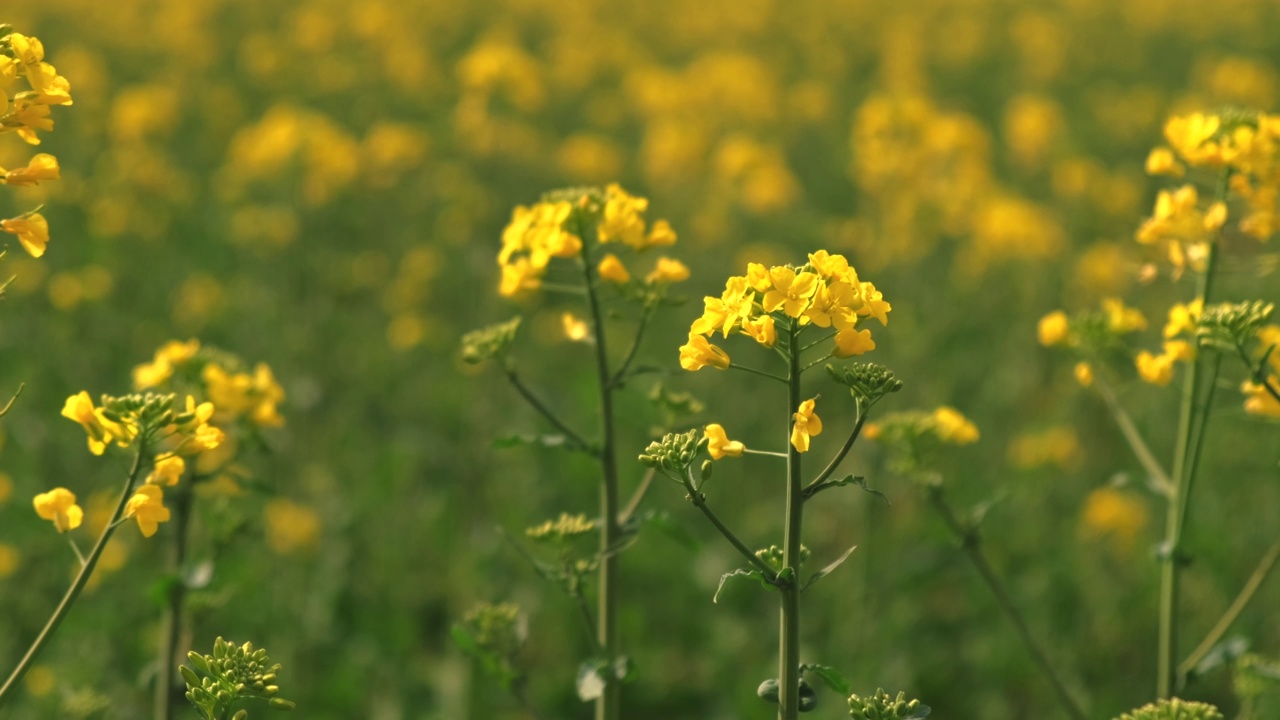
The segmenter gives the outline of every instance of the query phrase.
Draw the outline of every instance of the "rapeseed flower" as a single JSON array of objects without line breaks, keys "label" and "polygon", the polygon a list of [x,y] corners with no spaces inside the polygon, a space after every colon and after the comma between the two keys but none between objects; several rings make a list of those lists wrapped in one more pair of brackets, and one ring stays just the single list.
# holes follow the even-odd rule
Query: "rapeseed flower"
[{"label": "rapeseed flower", "polygon": [[805,453],[809,450],[811,437],[819,435],[823,429],[822,421],[815,412],[816,398],[803,401],[793,416],[793,423],[790,441],[797,452]]},{"label": "rapeseed flower", "polygon": [[134,495],[128,500],[123,514],[124,518],[133,518],[137,521],[139,529],[144,537],[152,537],[157,531],[159,522],[167,522],[170,518],[170,510],[163,505],[163,490],[157,485],[146,484],[137,488]]},{"label": "rapeseed flower", "polygon": [[715,461],[727,457],[740,457],[746,448],[742,442],[728,439],[726,432],[721,424],[711,423],[704,428],[704,437],[707,441],[707,451]]},{"label": "rapeseed flower", "polygon": [[58,532],[62,533],[80,526],[84,515],[82,508],[76,504],[76,496],[65,488],[59,487],[35,496],[33,503],[36,512],[41,518],[52,521]]}]

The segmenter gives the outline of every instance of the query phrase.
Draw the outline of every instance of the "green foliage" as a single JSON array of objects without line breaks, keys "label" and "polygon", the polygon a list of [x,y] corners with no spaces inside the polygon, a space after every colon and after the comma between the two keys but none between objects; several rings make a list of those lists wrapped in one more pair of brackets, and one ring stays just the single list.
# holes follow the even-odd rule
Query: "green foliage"
[{"label": "green foliage", "polygon": [[278,674],[281,668],[280,663],[272,663],[265,649],[254,649],[250,642],[238,646],[219,637],[215,641],[212,654],[203,655],[194,651],[188,653],[189,666],[183,665],[178,668],[187,686],[186,697],[206,720],[244,720],[250,716],[248,710],[238,706],[259,701],[274,710],[293,710],[296,704],[279,696]]}]

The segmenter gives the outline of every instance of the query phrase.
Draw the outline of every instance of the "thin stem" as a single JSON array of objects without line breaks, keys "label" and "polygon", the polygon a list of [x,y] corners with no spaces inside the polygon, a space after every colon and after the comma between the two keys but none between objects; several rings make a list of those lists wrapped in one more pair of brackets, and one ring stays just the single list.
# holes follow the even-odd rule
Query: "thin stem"
[{"label": "thin stem", "polygon": [[851,449],[856,441],[865,422],[866,413],[863,407],[861,398],[855,398],[855,404],[857,418],[855,425],[847,439],[839,451],[819,475],[803,489],[804,499],[807,499],[821,490],[822,483],[826,481],[835,471]]},{"label": "thin stem", "polygon": [[[596,293],[596,282],[587,243],[583,242],[581,254],[584,283],[596,341],[594,346],[599,389],[601,440],[599,455],[602,470],[600,508],[601,522],[597,625],[598,644],[603,652],[605,661],[612,667],[620,651],[617,627],[618,583],[618,557],[613,551],[622,536],[619,521],[619,493],[616,456],[611,374],[609,370],[605,329],[599,300]],[[617,678],[609,677],[595,707],[595,720],[619,720],[621,713],[621,687]],[[588,237],[579,217],[579,237]]]},{"label": "thin stem", "polygon": [[775,570],[762,560],[722,522],[706,503],[705,495],[694,487],[688,469],[682,481],[687,491],[690,500],[707,518],[712,524],[747,561],[761,571],[770,583],[776,582],[777,574]]},{"label": "thin stem", "polygon": [[583,289],[575,286],[556,283],[552,283],[542,282],[538,287],[539,290],[550,292],[555,292],[580,296],[584,295]]},{"label": "thin stem", "polygon": [[595,454],[596,452],[584,438],[565,423],[539,398],[525,385],[514,370],[506,370],[506,375],[513,386],[526,401],[574,444],[585,451]]},{"label": "thin stem", "polygon": [[1105,402],[1122,434],[1125,438],[1134,454],[1159,492],[1166,497],[1172,497],[1175,490],[1174,485],[1169,476],[1155,457],[1128,414],[1120,404],[1114,390],[1102,374],[1098,373],[1095,377],[1095,386]]},{"label": "thin stem", "polygon": [[772,379],[779,382],[787,383],[786,378],[766,372],[731,362],[728,369],[733,369],[745,371],[751,373]]},{"label": "thin stem", "polygon": [[931,485],[927,491],[930,502],[952,532],[961,543],[962,548],[983,579],[1007,618],[1014,626],[1029,654],[1053,686],[1059,702],[1068,715],[1075,720],[1085,720],[1086,715],[1068,691],[1051,664],[1043,650],[1032,635],[1021,613],[1016,606],[1003,582],[991,566],[981,548],[978,535],[975,529],[965,527],[959,520],[943,496],[942,488]]},{"label": "thin stem", "polygon": [[182,628],[183,604],[185,599],[186,587],[182,571],[186,556],[193,499],[190,477],[194,477],[194,469],[189,475],[188,482],[176,488],[173,498],[173,541],[170,549],[169,566],[170,579],[163,618],[158,653],[158,672],[155,689],[153,711],[155,720],[170,720],[173,716],[174,682],[179,636]]},{"label": "thin stem", "polygon": [[146,442],[139,442],[137,453],[128,475],[115,511],[61,601],[38,636],[0,689],[0,707],[3,707],[6,698],[29,669],[34,660],[45,645],[51,638],[90,578],[107,543],[114,531],[115,521],[121,517],[131,495],[146,452]]},{"label": "thin stem", "polygon": [[[1169,500],[1166,517],[1166,532],[1163,548],[1158,624],[1156,693],[1158,698],[1170,698],[1173,684],[1176,658],[1177,614],[1181,561],[1181,543],[1189,483],[1187,470],[1195,421],[1196,402],[1200,389],[1200,370],[1203,353],[1197,353],[1186,373],[1179,415],[1178,439],[1171,474],[1175,489]],[[1209,302],[1218,251],[1215,243],[1210,243],[1204,273],[1199,276],[1197,296],[1206,306]],[[1206,405],[1204,421],[1208,419]]]},{"label": "thin stem", "polygon": [[656,468],[649,468],[643,477],[640,483],[627,504],[620,514],[618,521],[620,525],[625,525],[633,516],[639,507],[651,485],[656,473]]},{"label": "thin stem", "polygon": [[580,615],[584,622],[584,627],[589,641],[592,645],[596,653],[600,653],[602,649],[599,644],[596,634],[596,620],[592,616],[590,608],[585,597],[579,588],[572,594],[580,611]]},{"label": "thin stem", "polygon": [[1251,575],[1235,600],[1197,647],[1178,667],[1178,676],[1183,679],[1190,673],[1217,644],[1246,607],[1280,559],[1280,541],[1276,541],[1269,549]]},{"label": "thin stem", "polygon": [[654,311],[650,306],[646,305],[639,322],[635,337],[621,364],[610,380],[610,387],[619,387],[625,380],[626,374],[634,360]]},{"label": "thin stem", "polygon": [[72,537],[68,533],[67,539],[82,568],[86,561],[84,556],[78,545]]},{"label": "thin stem", "polygon": [[821,338],[805,345],[801,349],[802,352],[812,348],[824,342],[833,338],[837,335],[837,331],[832,331]]},{"label": "thin stem", "polygon": [[25,386],[25,383],[20,383],[18,388],[6,403],[3,408],[0,408],[0,417],[7,415],[18,398],[21,394]]},{"label": "thin stem", "polygon": [[830,359],[834,356],[831,352],[829,354],[811,362],[803,367],[800,372],[805,372],[814,367],[825,362]]},{"label": "thin stem", "polygon": [[794,415],[801,404],[801,380],[800,354],[797,350],[799,331],[793,322],[788,329],[790,347],[786,422],[788,454],[783,556],[783,572],[789,575],[780,579],[779,658],[779,720],[798,720],[799,708],[800,621],[799,582],[803,509],[802,455],[790,441]]},{"label": "thin stem", "polygon": [[742,453],[747,454],[766,456],[781,458],[785,459],[789,456],[785,453],[771,451],[753,450],[748,448],[744,448]]}]

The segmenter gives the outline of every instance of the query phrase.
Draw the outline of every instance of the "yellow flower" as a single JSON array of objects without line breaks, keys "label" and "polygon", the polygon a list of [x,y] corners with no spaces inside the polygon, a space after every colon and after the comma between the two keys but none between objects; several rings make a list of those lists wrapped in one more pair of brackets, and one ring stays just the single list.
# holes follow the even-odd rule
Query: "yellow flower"
[{"label": "yellow flower", "polygon": [[0,580],[12,575],[17,568],[20,561],[20,555],[18,551],[14,546],[0,542]]},{"label": "yellow flower", "polygon": [[1110,536],[1124,548],[1133,542],[1147,524],[1147,513],[1146,506],[1138,496],[1113,488],[1105,487],[1092,491],[1086,499],[1081,518],[1082,528],[1087,536]]},{"label": "yellow flower", "polygon": [[1199,298],[1187,304],[1175,304],[1169,309],[1168,321],[1164,328],[1163,332],[1164,338],[1172,338],[1185,332],[1189,333],[1194,332],[1203,308],[1203,299]]},{"label": "yellow flower", "polygon": [[812,303],[804,312],[805,317],[819,327],[833,327],[838,330],[844,330],[853,327],[858,317],[857,311],[863,307],[864,303],[857,287],[843,281],[835,281],[825,285],[821,285],[814,294]]},{"label": "yellow flower", "polygon": [[616,255],[609,253],[602,258],[598,266],[597,271],[600,277],[607,281],[620,284],[629,282],[631,278],[630,274],[623,263]]},{"label": "yellow flower", "polygon": [[749,317],[753,309],[755,294],[749,291],[746,278],[742,276],[733,276],[726,281],[726,288],[719,299],[709,296],[704,298],[704,315],[691,325],[690,333],[709,335],[720,329],[726,339],[734,327]]},{"label": "yellow flower", "polygon": [[571,313],[566,312],[562,316],[562,323],[565,335],[570,341],[578,342],[587,339],[589,333],[589,329],[586,322],[577,317]]},{"label": "yellow flower", "polygon": [[654,223],[646,239],[645,247],[660,246],[667,246],[675,244],[677,240],[677,235],[667,220],[659,220]]},{"label": "yellow flower", "polygon": [[842,358],[860,355],[875,349],[876,345],[869,329],[858,330],[854,328],[848,328],[838,332],[835,338],[836,348],[832,355],[838,358]]},{"label": "yellow flower", "polygon": [[778,266],[769,270],[772,287],[764,296],[762,304],[766,312],[773,312],[781,308],[786,315],[798,319],[808,306],[820,283],[817,275],[809,272],[796,273],[794,269],[784,266]]},{"label": "yellow flower", "polygon": [[821,420],[814,411],[817,397],[802,402],[793,417],[794,421],[790,441],[797,452],[807,452],[810,447],[810,437],[819,435],[823,428]]},{"label": "yellow flower", "polygon": [[772,347],[776,344],[777,336],[774,317],[768,315],[762,315],[756,318],[743,321],[742,326],[743,333],[748,335],[761,345],[768,347]]},{"label": "yellow flower", "polygon": [[52,521],[59,534],[79,527],[83,519],[83,510],[76,503],[76,496],[65,488],[59,487],[45,493],[38,494],[33,500],[34,509],[41,518]]},{"label": "yellow flower", "polygon": [[1152,150],[1145,163],[1145,170],[1150,175],[1165,175],[1173,177],[1182,177],[1185,172],[1185,168],[1176,158],[1173,152],[1169,148],[1159,147]]},{"label": "yellow flower", "polygon": [[1144,350],[1139,353],[1135,361],[1139,375],[1145,382],[1162,386],[1168,385],[1172,381],[1174,369],[1173,365],[1175,358],[1169,355],[1156,355]]},{"label": "yellow flower", "polygon": [[730,358],[723,350],[712,344],[702,335],[695,333],[690,333],[686,345],[680,347],[680,363],[683,368],[690,371],[695,371],[707,366],[722,370],[727,369],[730,364]]},{"label": "yellow flower", "polygon": [[704,437],[708,440],[707,451],[715,461],[727,457],[740,457],[746,448],[742,442],[729,440],[725,430],[720,424],[713,423],[707,425],[704,430]]},{"label": "yellow flower", "polygon": [[1221,148],[1218,143],[1211,140],[1218,131],[1222,122],[1218,116],[1195,113],[1187,116],[1169,118],[1164,128],[1165,137],[1173,148],[1192,166],[1213,167],[1220,167],[1224,161]]},{"label": "yellow flower", "polygon": [[177,485],[186,468],[186,464],[183,458],[172,454],[157,457],[154,461],[152,471],[145,480],[146,484],[169,486]]},{"label": "yellow flower", "polygon": [[147,484],[139,487],[127,503],[124,512],[124,517],[136,519],[140,530],[144,537],[151,537],[157,532],[159,522],[167,522],[170,518],[170,511],[163,503],[163,491],[159,486]]},{"label": "yellow flower", "polygon": [[1037,331],[1039,343],[1046,347],[1056,346],[1065,342],[1069,334],[1069,320],[1064,311],[1057,310],[1041,318],[1038,324]]},{"label": "yellow flower", "polygon": [[103,455],[106,446],[114,437],[109,429],[117,427],[114,423],[109,424],[102,415],[101,409],[95,408],[92,400],[86,390],[81,392],[76,395],[69,397],[65,403],[61,415],[79,423],[84,427],[88,437],[88,446],[93,455]]},{"label": "yellow flower", "polygon": [[1082,387],[1089,387],[1093,384],[1094,376],[1092,366],[1087,362],[1078,362],[1074,368],[1074,374],[1077,381]]},{"label": "yellow flower", "polygon": [[883,294],[875,288],[874,284],[870,282],[860,282],[860,289],[863,305],[858,311],[859,316],[875,317],[883,326],[887,326],[887,315],[892,309],[890,303],[883,300]]},{"label": "yellow flower", "polygon": [[1118,334],[1123,334],[1143,330],[1147,327],[1147,320],[1140,310],[1126,306],[1122,300],[1114,298],[1105,298],[1102,302],[1103,310],[1107,318],[1108,331]]},{"label": "yellow flower", "polygon": [[809,255],[810,264],[818,275],[824,279],[842,281],[856,286],[858,282],[856,273],[848,263],[847,258],[842,255],[831,255],[825,250],[819,250]]},{"label": "yellow flower", "polygon": [[953,408],[944,406],[936,409],[931,417],[934,431],[943,442],[960,445],[973,443],[980,438],[980,433],[976,426],[962,414]]},{"label": "yellow flower", "polygon": [[0,220],[0,230],[16,235],[19,241],[31,256],[37,258],[42,256],[49,241],[48,224],[44,216],[39,213],[32,213],[17,218]]},{"label": "yellow flower", "polygon": [[38,185],[41,180],[55,180],[60,178],[60,169],[57,159],[52,155],[41,153],[36,155],[31,159],[26,167],[5,171],[0,168],[0,182],[15,186]]},{"label": "yellow flower", "polygon": [[1184,361],[1189,361],[1193,360],[1195,356],[1196,348],[1192,343],[1184,340],[1166,340],[1163,344],[1164,354],[1175,360]]},{"label": "yellow flower", "polygon": [[646,278],[646,283],[666,283],[681,282],[688,279],[690,275],[689,268],[678,260],[663,256],[658,259],[654,269]]},{"label": "yellow flower", "polygon": [[[598,241],[602,243],[620,241],[638,250],[648,247],[651,239],[645,236],[645,221],[641,216],[648,208],[648,199],[632,196],[615,183],[606,188],[606,199],[601,218],[597,227]],[[659,244],[670,244],[675,242],[675,236],[667,224],[665,232],[655,237]]]}]

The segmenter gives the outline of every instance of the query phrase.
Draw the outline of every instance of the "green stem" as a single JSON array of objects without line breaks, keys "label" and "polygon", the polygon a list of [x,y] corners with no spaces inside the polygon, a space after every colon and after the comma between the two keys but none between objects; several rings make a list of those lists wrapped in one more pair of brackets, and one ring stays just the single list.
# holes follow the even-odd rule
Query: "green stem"
[{"label": "green stem", "polygon": [[959,520],[943,496],[942,489],[937,486],[929,486],[927,491],[930,502],[952,532],[961,543],[963,549],[992,593],[1004,614],[1013,625],[1029,654],[1050,682],[1061,705],[1068,715],[1075,720],[1085,720],[1086,715],[1069,692],[1049,661],[1047,656],[1032,635],[1021,613],[1016,606],[1003,582],[993,569],[982,551],[976,530],[965,526]]},{"label": "green stem", "polygon": [[158,654],[158,673],[155,688],[153,713],[155,720],[172,720],[175,694],[174,676],[177,663],[178,641],[182,626],[182,613],[186,587],[183,571],[186,555],[193,498],[191,490],[194,472],[189,474],[188,482],[177,487],[173,495],[172,506],[173,521],[172,525],[173,541],[170,549],[169,566],[170,580],[167,595]]},{"label": "green stem", "polygon": [[29,669],[35,658],[51,638],[90,578],[103,551],[115,528],[117,520],[121,517],[130,498],[146,452],[146,442],[140,442],[115,511],[61,601],[36,639],[0,689],[0,708]]},{"label": "green stem", "polygon": [[638,326],[635,337],[626,355],[610,381],[610,387],[619,387],[626,381],[626,374],[634,360],[653,314],[652,308],[646,304]]},{"label": "green stem", "polygon": [[1095,377],[1095,385],[1134,454],[1160,493],[1169,499],[1175,491],[1173,482],[1153,454],[1128,414],[1120,404],[1113,389],[1100,372]]},{"label": "green stem", "polygon": [[[619,655],[619,642],[617,629],[618,581],[618,557],[614,550],[621,538],[619,519],[619,496],[614,429],[612,377],[608,365],[605,327],[597,294],[593,266],[589,257],[588,244],[584,241],[581,254],[584,282],[596,341],[594,345],[600,398],[601,443],[598,456],[602,467],[600,510],[601,521],[597,629],[598,644],[610,669]],[[609,677],[595,708],[595,720],[619,720],[621,713],[621,687],[616,677]],[[588,236],[579,219],[579,238]]]},{"label": "green stem", "polygon": [[689,495],[690,500],[707,518],[712,524],[748,562],[761,571],[770,583],[776,582],[777,574],[775,570],[762,560],[722,522],[706,503],[705,495],[694,487],[689,470],[687,468],[682,481]]},{"label": "green stem", "polygon": [[802,454],[789,442],[795,415],[801,403],[801,380],[800,354],[797,341],[799,333],[794,323],[788,328],[790,353],[789,357],[788,390],[786,422],[788,459],[787,470],[786,516],[784,529],[783,572],[790,575],[780,578],[779,663],[779,720],[798,720],[799,708],[800,621],[799,580],[803,502]]},{"label": "green stem", "polygon": [[734,363],[730,362],[729,369],[733,369],[745,371],[751,373],[772,379],[779,382],[786,383],[787,379],[777,375]]},{"label": "green stem", "polygon": [[855,425],[846,441],[839,451],[819,475],[803,489],[803,497],[807,499],[821,490],[823,484],[835,471],[851,449],[858,437],[866,419],[866,412],[862,406],[862,398],[856,398],[855,403],[857,418]]},{"label": "green stem", "polygon": [[514,370],[508,368],[506,375],[513,386],[526,401],[574,444],[583,450],[592,454],[596,452],[588,442],[578,433],[571,428],[564,422],[535,394],[521,380]]},{"label": "green stem", "polygon": [[1280,559],[1280,541],[1276,541],[1269,549],[1251,575],[1244,587],[1228,609],[1196,648],[1178,667],[1179,678],[1184,679],[1216,645],[1242,612]]},{"label": "green stem", "polygon": [[[1181,564],[1181,545],[1190,480],[1187,470],[1192,447],[1192,437],[1195,425],[1196,401],[1200,391],[1200,370],[1203,353],[1199,351],[1187,371],[1184,383],[1179,416],[1178,438],[1171,475],[1174,487],[1167,506],[1165,539],[1163,545],[1161,584],[1159,602],[1157,653],[1157,677],[1156,692],[1158,698],[1170,698],[1173,685],[1176,658],[1177,612]],[[1218,251],[1215,243],[1210,243],[1205,271],[1199,278],[1197,296],[1206,306],[1209,301]],[[1202,424],[1208,421],[1207,402],[1203,410]]]}]

